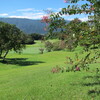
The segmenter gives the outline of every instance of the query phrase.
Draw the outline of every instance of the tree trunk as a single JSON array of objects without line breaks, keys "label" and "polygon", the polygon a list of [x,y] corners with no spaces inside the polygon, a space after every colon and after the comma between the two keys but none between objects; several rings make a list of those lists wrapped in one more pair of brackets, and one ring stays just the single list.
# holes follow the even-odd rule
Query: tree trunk
[{"label": "tree trunk", "polygon": [[0,58],[3,58],[1,57],[2,55],[2,50],[0,50]]},{"label": "tree trunk", "polygon": [[3,57],[3,62],[5,59],[5,58],[7,55],[9,51],[8,49]]}]

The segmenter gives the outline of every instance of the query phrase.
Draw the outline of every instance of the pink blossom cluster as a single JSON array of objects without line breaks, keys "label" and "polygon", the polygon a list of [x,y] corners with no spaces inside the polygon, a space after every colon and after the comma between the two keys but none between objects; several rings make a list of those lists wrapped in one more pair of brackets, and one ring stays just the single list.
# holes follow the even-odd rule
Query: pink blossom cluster
[{"label": "pink blossom cluster", "polygon": [[45,32],[47,29],[48,24],[50,21],[49,16],[43,16],[41,22],[42,22],[46,23],[46,27],[44,27]]},{"label": "pink blossom cluster", "polygon": [[64,3],[67,3],[68,1],[69,0],[64,0]]},{"label": "pink blossom cluster", "polygon": [[93,11],[96,9],[93,7],[90,9]]},{"label": "pink blossom cluster", "polygon": [[42,22],[49,23],[50,21],[49,16],[43,16],[42,18]]},{"label": "pink blossom cluster", "polygon": [[76,71],[80,71],[80,69],[77,65],[76,70]]}]

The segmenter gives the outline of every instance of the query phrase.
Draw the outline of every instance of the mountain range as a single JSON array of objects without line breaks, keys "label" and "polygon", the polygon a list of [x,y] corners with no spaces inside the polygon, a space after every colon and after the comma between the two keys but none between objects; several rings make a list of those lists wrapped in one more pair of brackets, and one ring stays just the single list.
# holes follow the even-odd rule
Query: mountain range
[{"label": "mountain range", "polygon": [[44,34],[48,32],[44,30],[45,26],[46,26],[45,23],[41,22],[41,20],[34,20],[30,19],[16,18],[0,18],[0,21],[7,23],[16,25],[17,27],[25,33],[27,34],[34,33]]}]

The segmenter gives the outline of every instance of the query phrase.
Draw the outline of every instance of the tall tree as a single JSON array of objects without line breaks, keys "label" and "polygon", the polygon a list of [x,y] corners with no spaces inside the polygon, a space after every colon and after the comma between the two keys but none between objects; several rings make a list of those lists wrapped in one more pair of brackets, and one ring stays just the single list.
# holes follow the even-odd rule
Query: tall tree
[{"label": "tall tree", "polygon": [[[93,42],[94,46],[96,44],[100,44],[100,37],[99,39],[100,35],[100,0],[64,0],[66,4],[67,3],[74,3],[71,5],[69,5],[65,8],[61,8],[63,9],[59,12],[55,14],[56,13],[51,14],[51,20],[50,24],[54,23],[56,20],[59,20],[59,18],[61,19],[60,17],[63,15],[67,14],[69,15],[80,14],[85,13],[83,14],[88,14],[89,16],[89,21],[88,21],[91,27],[90,26],[91,30],[90,31],[86,29],[87,30],[84,30],[84,33],[87,33],[87,38],[89,39],[89,43],[90,41],[92,45]],[[75,32],[79,33],[80,29],[79,29],[78,24],[76,25],[72,24],[71,26],[73,26],[72,30],[77,31]],[[76,5],[78,1],[88,1],[88,2],[83,4],[80,6]],[[83,28],[83,29],[81,29],[82,31],[85,27],[83,27],[83,25],[83,23],[81,28]],[[57,28],[55,24],[52,25],[56,28]],[[74,28],[75,25],[77,28]],[[77,20],[73,21],[75,22],[75,21],[77,22]],[[85,23],[84,24],[86,26],[87,26]],[[51,25],[50,28],[52,28]],[[59,24],[59,21],[57,21],[58,22]],[[68,29],[68,26],[67,27]],[[90,35],[91,34],[93,35]]]},{"label": "tall tree", "polygon": [[[87,25],[86,23],[82,24],[82,27],[81,32],[80,32],[82,36],[80,37],[81,39],[77,42],[83,42],[82,44],[86,46],[87,50],[86,48],[87,51],[88,49],[90,46],[90,45],[94,43],[95,44],[99,44],[100,46],[100,0],[64,0],[65,3],[72,3],[72,4],[67,6],[67,8],[61,8],[63,9],[59,12],[55,14],[55,13],[51,15],[51,21],[52,19],[51,23],[56,20],[63,15],[69,14],[68,15],[80,14],[85,13],[83,14],[88,14],[89,19],[88,23],[89,22],[90,27],[88,30],[85,26],[84,28],[83,25],[84,25],[88,26]],[[77,68],[77,66],[79,66],[83,68],[83,69],[88,66],[86,65],[89,64],[99,58],[100,54],[99,48],[95,53],[95,55],[92,59],[91,57],[91,62],[87,59],[90,57],[91,53],[86,54],[86,56],[80,60],[77,64],[73,65],[72,70],[73,68]],[[85,1],[84,4],[77,5],[78,1]],[[82,30],[85,29],[87,30]],[[76,28],[75,30],[77,30]]]},{"label": "tall tree", "polygon": [[19,30],[21,29],[18,29],[15,25],[11,25],[7,23],[0,22],[0,57],[4,59],[5,59],[5,58],[9,51],[14,50],[16,52],[21,52],[21,50],[25,47],[24,40],[24,35],[22,31]]}]

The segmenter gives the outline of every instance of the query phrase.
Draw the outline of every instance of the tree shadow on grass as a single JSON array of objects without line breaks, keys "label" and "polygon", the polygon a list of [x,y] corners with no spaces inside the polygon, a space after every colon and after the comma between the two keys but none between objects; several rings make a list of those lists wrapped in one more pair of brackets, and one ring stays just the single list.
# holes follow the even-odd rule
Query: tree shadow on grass
[{"label": "tree shadow on grass", "polygon": [[83,77],[84,81],[86,79],[91,79],[95,81],[92,82],[84,83],[81,85],[86,86],[91,86],[100,85],[100,75],[96,75],[92,76],[87,76]]},{"label": "tree shadow on grass", "polygon": [[40,63],[46,63],[42,61],[27,61],[28,58],[7,58],[5,61],[1,60],[0,59],[0,63],[6,64],[10,64],[15,65],[23,66],[36,65]]},{"label": "tree shadow on grass", "polygon": [[100,74],[97,74],[93,76],[87,76],[83,77],[84,81],[86,79],[92,79],[92,82],[84,83],[82,83],[82,86],[89,86],[87,87],[91,86],[90,87],[92,86],[94,88],[88,91],[88,95],[92,96],[93,94],[95,98],[97,95],[100,95],[100,88],[97,88],[97,86],[100,86]]},{"label": "tree shadow on grass", "polygon": [[100,90],[94,89],[88,91],[88,95],[97,94],[95,95],[100,95]]},{"label": "tree shadow on grass", "polygon": [[[97,74],[88,76],[84,76],[83,79],[83,81],[79,83],[74,83],[70,84],[73,86],[74,85],[80,85],[84,87],[94,87],[92,89],[88,90],[87,94],[92,97],[92,96],[95,97],[100,95],[100,88],[98,88],[100,85],[100,74],[99,73]],[[90,81],[84,81],[88,79]]]},{"label": "tree shadow on grass", "polygon": [[87,83],[84,83],[83,86],[91,86],[100,85],[100,81],[96,82],[89,83],[91,82]]}]

